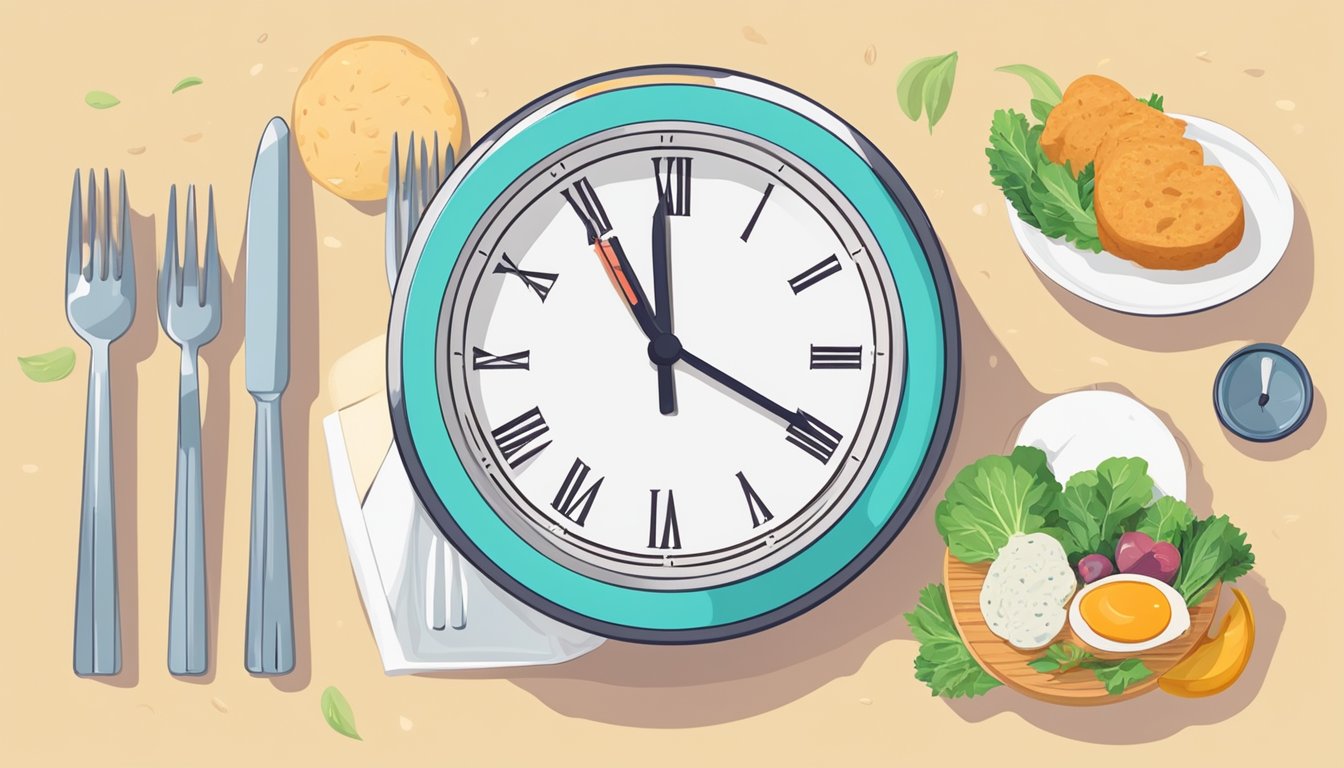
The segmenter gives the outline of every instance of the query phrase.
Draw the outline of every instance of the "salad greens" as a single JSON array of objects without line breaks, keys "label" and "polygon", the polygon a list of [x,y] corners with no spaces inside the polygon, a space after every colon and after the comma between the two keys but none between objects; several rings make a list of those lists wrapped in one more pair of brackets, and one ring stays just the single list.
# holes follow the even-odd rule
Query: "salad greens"
[{"label": "salad greens", "polygon": [[1147,462],[1142,459],[1117,457],[1104,460],[1097,469],[1079,472],[1067,481],[1058,509],[1050,519],[1051,524],[1063,528],[1070,536],[1060,540],[1072,560],[1091,553],[1101,553],[1111,557],[1120,534],[1127,530],[1126,526],[1143,510],[1152,497],[1153,482],[1147,473]]},{"label": "salad greens", "polygon": [[[991,180],[998,186],[1021,219],[1051,238],[1063,238],[1080,249],[1101,252],[1092,195],[1094,186],[1094,169],[1091,162],[1074,177],[1072,166],[1051,163],[1040,146],[1040,137],[1049,114],[1062,97],[1059,86],[1046,74],[1033,66],[1019,64],[1001,67],[996,70],[1021,76],[1032,89],[1030,110],[1037,123],[1031,123],[1026,115],[1008,108],[994,111],[986,155],[989,159]],[[1159,111],[1163,110],[1163,97],[1154,92],[1149,98],[1138,100]]]},{"label": "salad greens", "polygon": [[[1012,536],[1043,532],[1059,540],[1074,565],[1086,555],[1103,555],[1110,561],[1122,536],[1136,531],[1178,548],[1181,560],[1172,585],[1191,607],[1201,601],[1218,582],[1230,582],[1249,572],[1256,561],[1244,534],[1225,515],[1196,520],[1190,506],[1168,495],[1154,500],[1154,485],[1145,459],[1119,456],[1104,460],[1094,469],[1077,472],[1062,487],[1049,467],[1046,453],[1034,447],[1018,446],[1010,455],[989,455],[963,468],[954,478],[934,513],[935,524],[952,555],[966,563],[993,561]],[[935,695],[951,697],[979,695],[1001,684],[975,661],[958,633],[943,584],[925,586],[914,610],[904,615],[921,647],[915,662],[916,678],[928,685]],[[1060,642],[1046,648],[1045,655],[1027,663],[1040,673],[1060,673],[1076,668],[1090,669],[1113,695],[1154,674],[1137,658],[1105,661],[1074,643]]]},{"label": "salad greens", "polygon": [[1091,671],[1106,688],[1108,694],[1118,695],[1130,686],[1151,676],[1152,672],[1137,658],[1114,661],[1100,659],[1075,643],[1059,642],[1048,647],[1044,656],[1027,663],[1036,671],[1047,674],[1058,674],[1080,667]]},{"label": "salad greens", "polygon": [[904,615],[913,635],[920,643],[920,651],[914,662],[916,679],[926,683],[934,696],[945,696],[949,698],[978,696],[998,686],[1000,682],[983,670],[971,656],[956,629],[944,588],[941,584],[932,584],[921,590],[919,601],[914,610]]},{"label": "salad greens", "polygon": [[1156,541],[1168,541],[1179,549],[1182,542],[1182,537],[1194,521],[1194,515],[1189,506],[1173,497],[1168,496],[1159,499],[1144,510],[1135,529],[1148,535]]},{"label": "salad greens", "polygon": [[1246,534],[1233,525],[1227,516],[1216,516],[1193,521],[1186,536],[1189,543],[1183,548],[1181,564],[1173,586],[1191,606],[1202,600],[1216,583],[1233,581],[1251,570],[1256,560],[1246,539]]},{"label": "salad greens", "polygon": [[1059,485],[1049,473],[1044,453],[1035,448],[1019,447],[1009,456],[988,456],[964,468],[955,478],[935,511],[935,523],[953,555],[964,562],[972,563],[993,560],[1013,535],[1037,532],[1045,528],[1047,511],[1051,509],[1059,492]]}]

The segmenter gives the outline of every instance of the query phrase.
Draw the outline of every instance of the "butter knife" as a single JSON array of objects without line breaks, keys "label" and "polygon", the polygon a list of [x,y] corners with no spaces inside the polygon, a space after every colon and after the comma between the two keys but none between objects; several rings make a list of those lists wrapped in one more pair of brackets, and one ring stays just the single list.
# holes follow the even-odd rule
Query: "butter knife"
[{"label": "butter knife", "polygon": [[289,380],[289,303],[290,263],[289,179],[290,131],[282,118],[275,117],[266,125],[256,156],[247,208],[245,337],[246,385],[255,402],[253,485],[246,632],[245,665],[250,673],[264,675],[286,674],[294,670],[295,656],[280,400]]}]

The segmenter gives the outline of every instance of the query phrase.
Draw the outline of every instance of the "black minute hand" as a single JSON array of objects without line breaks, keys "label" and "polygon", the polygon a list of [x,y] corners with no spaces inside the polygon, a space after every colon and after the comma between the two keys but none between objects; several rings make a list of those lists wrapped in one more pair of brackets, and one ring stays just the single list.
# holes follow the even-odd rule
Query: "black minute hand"
[{"label": "black minute hand", "polygon": [[725,372],[683,348],[678,356],[689,366],[783,421],[787,426],[787,440],[825,465],[830,460],[843,438],[841,434],[801,409],[791,411],[761,394]]}]

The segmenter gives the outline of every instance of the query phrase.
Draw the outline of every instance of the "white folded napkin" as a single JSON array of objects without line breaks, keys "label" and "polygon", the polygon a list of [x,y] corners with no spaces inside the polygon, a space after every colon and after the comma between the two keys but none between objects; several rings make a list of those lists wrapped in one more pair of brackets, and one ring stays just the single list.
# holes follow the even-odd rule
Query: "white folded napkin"
[{"label": "white folded napkin", "polygon": [[513,598],[482,575],[447,543],[419,504],[393,441],[381,379],[383,341],[380,337],[360,347],[333,365],[330,390],[334,402],[344,405],[323,419],[335,496],[355,576],[386,673],[395,674],[434,670],[471,669],[559,663],[590,652],[604,640],[555,621]]}]

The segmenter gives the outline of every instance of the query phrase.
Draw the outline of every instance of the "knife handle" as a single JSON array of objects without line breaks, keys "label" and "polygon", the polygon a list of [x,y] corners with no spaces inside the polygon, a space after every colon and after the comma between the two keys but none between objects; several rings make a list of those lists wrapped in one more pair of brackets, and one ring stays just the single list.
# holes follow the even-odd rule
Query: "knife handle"
[{"label": "knife handle", "polygon": [[291,587],[279,395],[257,396],[254,449],[253,486],[245,657],[246,668],[253,674],[266,675],[287,674],[293,670],[295,661]]}]

